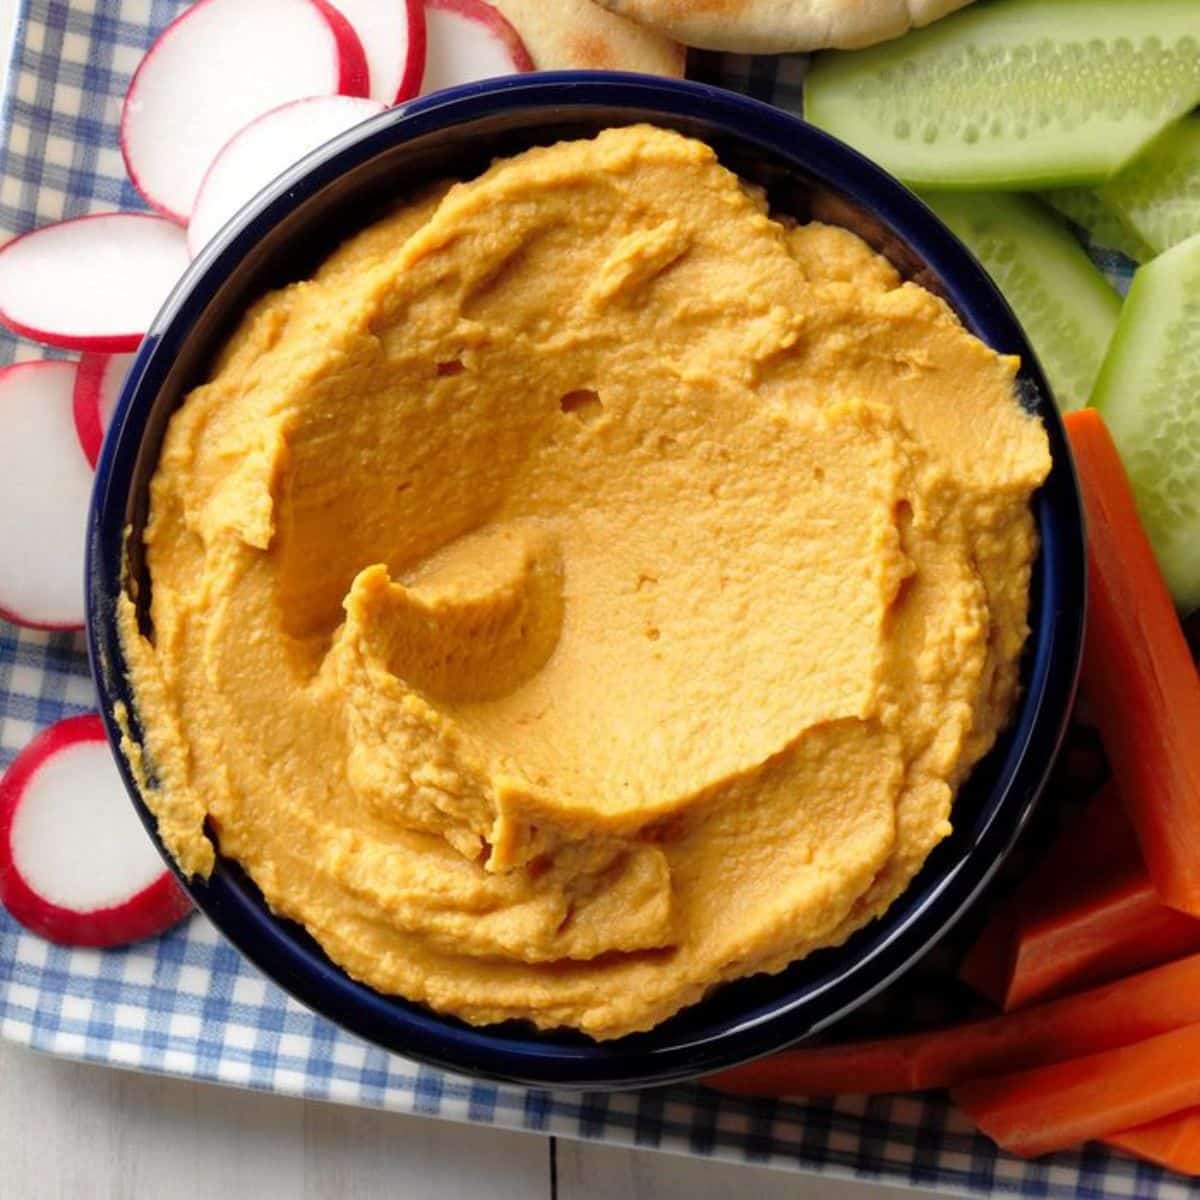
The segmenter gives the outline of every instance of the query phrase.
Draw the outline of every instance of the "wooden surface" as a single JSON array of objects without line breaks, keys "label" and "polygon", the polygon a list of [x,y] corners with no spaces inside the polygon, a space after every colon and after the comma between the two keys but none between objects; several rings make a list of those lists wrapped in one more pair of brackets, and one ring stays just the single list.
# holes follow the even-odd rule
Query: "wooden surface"
[{"label": "wooden surface", "polygon": [[[250,1093],[60,1061],[0,1042],[0,1200],[336,1200],[630,1200],[884,1200],[931,1195],[672,1156],[650,1151],[635,1151]],[[15,0],[0,0],[0,49],[7,64]]]}]

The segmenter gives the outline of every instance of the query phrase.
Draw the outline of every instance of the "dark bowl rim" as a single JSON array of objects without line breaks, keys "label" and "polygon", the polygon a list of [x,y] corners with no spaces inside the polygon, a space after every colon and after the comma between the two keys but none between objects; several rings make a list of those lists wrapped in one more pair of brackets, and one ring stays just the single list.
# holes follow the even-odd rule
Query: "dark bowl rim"
[{"label": "dark bowl rim", "polygon": [[[88,521],[86,580],[88,650],[102,715],[122,779],[147,830],[198,906],[252,963],[307,1007],[376,1045],[449,1071],[535,1086],[611,1088],[660,1085],[710,1073],[775,1050],[826,1027],[876,994],[940,938],[986,886],[1023,829],[1061,743],[1075,692],[1082,646],[1086,564],[1079,494],[1065,434],[1037,359],[1006,302],[976,260],[916,196],[859,153],[793,115],[742,95],[695,82],[604,72],[556,72],[484,81],[436,94],[370,119],[307,157],[249,203],[189,268],[152,324],[129,375],[98,465]],[[936,272],[958,314],[986,343],[1022,357],[1022,377],[1050,438],[1053,468],[1035,503],[1042,544],[1034,586],[1039,615],[1030,649],[1029,685],[1005,742],[1002,768],[989,792],[989,814],[964,851],[929,879],[932,860],[888,911],[848,943],[865,951],[698,1033],[685,1032],[711,1001],[703,1001],[654,1031],[602,1043],[502,1026],[475,1028],[357,983],[329,961],[298,927],[272,917],[234,866],[223,859],[207,884],[183,878],[164,848],[122,753],[115,705],[129,700],[120,641],[110,613],[122,581],[124,519],[141,428],[188,329],[255,240],[335,178],[404,141],[505,112],[519,113],[551,106],[647,111],[667,120],[699,120],[849,197],[877,217]]]}]

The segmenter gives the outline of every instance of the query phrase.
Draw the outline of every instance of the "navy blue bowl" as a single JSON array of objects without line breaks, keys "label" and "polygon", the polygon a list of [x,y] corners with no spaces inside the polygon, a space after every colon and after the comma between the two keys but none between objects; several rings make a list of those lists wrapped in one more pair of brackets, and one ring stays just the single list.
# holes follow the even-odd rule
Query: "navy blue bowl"
[{"label": "navy blue bowl", "polygon": [[[148,490],[167,420],[191,388],[202,381],[216,351],[252,300],[266,290],[307,276],[335,245],[416,185],[447,176],[471,177],[495,157],[624,124],[650,122],[705,140],[732,170],[767,189],[774,211],[847,225],[890,258],[901,272],[944,296],[971,331],[1000,352],[1020,356],[1023,401],[1045,421],[1055,465],[1034,503],[1042,544],[1034,575],[1023,697],[1015,723],[962,789],[954,810],[954,830],[891,909],[840,947],[814,954],[779,974],[730,983],[652,1031],[600,1044],[573,1033],[538,1034],[517,1023],[477,1029],[356,983],[331,962],[300,926],[272,916],[255,886],[233,862],[221,858],[208,882],[184,881],[196,904],[252,962],[303,1003],[372,1043],[450,1070],[537,1085],[614,1088],[662,1084],[728,1067],[824,1029],[877,992],[911,965],[971,904],[1011,847],[1035,802],[1064,732],[1077,678],[1084,615],[1085,562],[1079,497],[1064,434],[1042,372],[1015,318],[979,265],[921,202],[871,162],[804,122],[748,98],[696,84],[614,74],[566,73],[506,78],[456,89],[381,115],[314,153],[256,198],[189,269],[159,315],[138,354],[98,467],[87,536],[88,647],[104,718],[114,746],[120,738],[111,714],[119,701],[134,712],[114,616],[114,600],[127,578],[141,581],[140,598],[147,596],[140,538],[147,512]],[[155,826],[118,754],[126,784],[148,830]]]}]

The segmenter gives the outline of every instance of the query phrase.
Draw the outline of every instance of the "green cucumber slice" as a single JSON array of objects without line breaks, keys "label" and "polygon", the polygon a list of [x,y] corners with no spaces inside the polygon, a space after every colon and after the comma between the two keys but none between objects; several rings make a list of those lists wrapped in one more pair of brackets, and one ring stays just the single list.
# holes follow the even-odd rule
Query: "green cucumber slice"
[{"label": "green cucumber slice", "polygon": [[1062,411],[1086,404],[1118,319],[1121,300],[1072,234],[1045,207],[1031,197],[1006,193],[922,192],[922,198],[977,257],[1011,305],[1032,344]]},{"label": "green cucumber slice", "polygon": [[1145,265],[1135,275],[1092,399],[1108,422],[1130,476],[1142,518],[1177,604],[1185,611],[1200,607],[1200,236],[1194,236]]},{"label": "green cucumber slice", "polygon": [[1161,130],[1200,102],[1200,2],[1187,0],[980,0],[976,4],[919,31],[866,50],[818,54],[804,84],[807,119],[849,143],[910,184],[933,188],[1032,189],[1103,182]]},{"label": "green cucumber slice", "polygon": [[1125,223],[1106,201],[1101,190],[1079,187],[1051,190],[1041,194],[1041,198],[1053,208],[1086,231],[1091,240],[1096,244],[1121,253],[1139,263],[1147,261],[1155,256],[1156,251]]},{"label": "green cucumber slice", "polygon": [[1122,220],[1159,253],[1200,232],[1200,117],[1191,116],[1171,126],[1100,190],[1103,200]]}]

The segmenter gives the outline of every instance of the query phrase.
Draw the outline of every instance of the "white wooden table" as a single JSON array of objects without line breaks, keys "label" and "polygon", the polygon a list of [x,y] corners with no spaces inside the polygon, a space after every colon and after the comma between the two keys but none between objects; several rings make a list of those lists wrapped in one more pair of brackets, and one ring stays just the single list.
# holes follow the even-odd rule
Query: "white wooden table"
[{"label": "white wooden table", "polygon": [[[256,1094],[60,1061],[0,1042],[0,1196],[5,1200],[284,1200],[453,1200],[478,1197],[492,1200],[746,1200],[884,1200],[934,1195],[861,1184],[834,1184],[820,1178],[609,1147]],[[0,0],[0,51],[7,64],[16,0]]]}]

